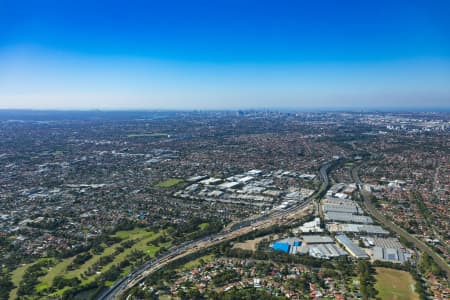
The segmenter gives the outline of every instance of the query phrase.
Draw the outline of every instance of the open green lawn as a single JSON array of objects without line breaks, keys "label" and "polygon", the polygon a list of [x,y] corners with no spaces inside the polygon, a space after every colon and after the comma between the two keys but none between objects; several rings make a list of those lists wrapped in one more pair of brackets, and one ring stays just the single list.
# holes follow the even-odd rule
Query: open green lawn
[{"label": "open green lawn", "polygon": [[17,298],[17,288],[27,268],[33,264],[25,264],[15,269],[12,273],[11,279],[16,288],[11,291],[10,295],[10,299],[14,299]]},{"label": "open green lawn", "polygon": [[146,229],[147,228],[138,227],[131,230],[129,230],[119,231],[114,234],[115,237],[119,237],[123,240],[129,240],[142,238],[151,237],[155,235],[155,233]]},{"label": "open green lawn", "polygon": [[41,284],[36,287],[36,290],[39,291],[45,288],[46,287],[50,287],[53,281],[53,280],[57,275],[64,274],[66,270],[68,265],[73,261],[74,257],[72,257],[63,260],[59,262],[52,267],[48,269],[48,273],[40,279],[41,283]]},{"label": "open green lawn", "polygon": [[415,282],[410,273],[404,271],[386,268],[376,268],[376,284],[375,286],[379,293],[379,297],[384,300],[417,300],[419,299],[418,295],[414,291]]},{"label": "open green lawn", "polygon": [[184,182],[184,180],[183,179],[173,178],[161,182],[156,185],[155,186],[155,187],[160,188],[169,188]]},{"label": "open green lawn", "polygon": [[16,299],[17,297],[17,288],[19,285],[22,279],[27,268],[28,268],[37,262],[45,260],[49,260],[46,258],[41,258],[33,263],[27,264],[25,264],[17,268],[13,271],[11,275],[11,279],[16,288],[13,289],[10,294],[10,299]]},{"label": "open green lawn", "polygon": [[50,297],[61,297],[64,293],[65,291],[70,289],[70,287],[66,286],[68,287],[64,287],[64,288],[57,291],[51,294],[50,293]]},{"label": "open green lawn", "polygon": [[11,278],[13,283],[17,286],[20,282],[24,274],[26,269],[33,264],[24,264],[16,269],[12,272],[12,276]]},{"label": "open green lawn", "polygon": [[196,267],[200,266],[200,263],[202,259],[205,262],[209,262],[213,260],[215,256],[213,255],[215,254],[208,254],[193,260],[192,260],[177,268],[177,271],[188,271]]},{"label": "open green lawn", "polygon": [[202,223],[197,226],[202,230],[206,229],[209,225],[209,223]]}]

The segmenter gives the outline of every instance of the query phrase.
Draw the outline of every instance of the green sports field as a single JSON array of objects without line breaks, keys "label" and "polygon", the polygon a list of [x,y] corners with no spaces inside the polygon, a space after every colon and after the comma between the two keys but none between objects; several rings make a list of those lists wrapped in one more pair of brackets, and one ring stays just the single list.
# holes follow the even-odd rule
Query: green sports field
[{"label": "green sports field", "polygon": [[419,299],[418,295],[414,291],[415,282],[410,273],[404,271],[386,268],[376,268],[376,284],[375,286],[379,293],[379,297],[384,300],[417,300]]},{"label": "green sports field", "polygon": [[175,186],[184,182],[184,180],[182,179],[173,178],[161,182],[156,185],[155,187],[160,188],[169,188]]}]

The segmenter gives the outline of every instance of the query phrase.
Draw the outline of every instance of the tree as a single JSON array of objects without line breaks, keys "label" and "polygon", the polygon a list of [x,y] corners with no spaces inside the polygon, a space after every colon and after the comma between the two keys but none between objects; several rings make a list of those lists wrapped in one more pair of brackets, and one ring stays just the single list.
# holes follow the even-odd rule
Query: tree
[{"label": "tree", "polygon": [[374,287],[375,283],[375,279],[373,275],[375,271],[374,270],[369,261],[359,261],[357,267],[360,284],[360,292],[363,299],[366,300],[370,299],[375,298],[375,297],[377,293],[376,289]]},{"label": "tree", "polygon": [[12,283],[11,278],[9,274],[0,274],[0,298],[1,300],[6,299],[4,300],[9,299],[9,295],[11,290],[14,288],[14,284]]}]

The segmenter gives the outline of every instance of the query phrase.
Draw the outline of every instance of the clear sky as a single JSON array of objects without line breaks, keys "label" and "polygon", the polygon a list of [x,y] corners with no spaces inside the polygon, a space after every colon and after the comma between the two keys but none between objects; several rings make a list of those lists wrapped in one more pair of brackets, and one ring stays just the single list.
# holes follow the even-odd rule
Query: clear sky
[{"label": "clear sky", "polygon": [[450,107],[450,1],[417,0],[334,0],[258,1],[242,0],[174,1],[168,0],[150,1],[92,1],[0,0],[0,108],[127,109],[166,109],[317,108]]}]

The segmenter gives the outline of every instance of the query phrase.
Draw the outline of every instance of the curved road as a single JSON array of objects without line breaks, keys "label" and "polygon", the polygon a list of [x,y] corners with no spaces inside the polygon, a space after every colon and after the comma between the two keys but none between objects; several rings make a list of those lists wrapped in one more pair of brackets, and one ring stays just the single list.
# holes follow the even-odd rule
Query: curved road
[{"label": "curved road", "polygon": [[450,267],[442,257],[440,256],[427,245],[416,237],[410,234],[402,228],[396,224],[389,220],[374,207],[367,192],[362,188],[362,183],[359,177],[358,172],[359,166],[352,169],[352,176],[354,181],[355,181],[364,200],[364,205],[367,211],[378,221],[403,238],[412,243],[420,250],[430,255],[438,266],[444,270],[447,274],[447,280],[450,276]]},{"label": "curved road", "polygon": [[223,231],[219,233],[192,241],[187,242],[173,247],[164,255],[150,260],[137,269],[132,272],[125,277],[118,280],[114,284],[98,297],[99,300],[110,300],[114,299],[142,281],[145,277],[161,268],[171,261],[223,242],[251,232],[256,227],[264,227],[273,225],[279,220],[288,219],[289,216],[295,216],[309,205],[312,200],[328,189],[329,182],[328,175],[329,169],[333,166],[335,162],[328,162],[321,166],[319,173],[321,178],[322,184],[320,189],[303,202],[281,211],[276,211],[266,215],[255,218],[257,219],[245,220],[233,225],[232,229]]}]

